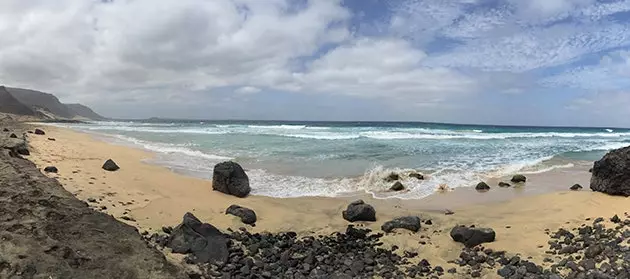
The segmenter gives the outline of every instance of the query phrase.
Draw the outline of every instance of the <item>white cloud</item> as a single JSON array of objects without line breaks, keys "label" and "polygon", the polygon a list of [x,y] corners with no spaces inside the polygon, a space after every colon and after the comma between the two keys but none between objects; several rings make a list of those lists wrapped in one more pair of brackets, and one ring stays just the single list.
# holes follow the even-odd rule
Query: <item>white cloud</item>
[{"label": "white cloud", "polygon": [[260,92],[261,90],[260,88],[249,86],[243,86],[245,87],[241,87],[235,90],[236,93],[243,94],[252,94]]}]

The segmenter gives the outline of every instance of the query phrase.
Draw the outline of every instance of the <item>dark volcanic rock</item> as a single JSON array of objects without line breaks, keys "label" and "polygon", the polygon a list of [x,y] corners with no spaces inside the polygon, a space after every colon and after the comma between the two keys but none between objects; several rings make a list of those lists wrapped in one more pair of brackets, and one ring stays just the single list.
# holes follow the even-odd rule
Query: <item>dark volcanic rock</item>
[{"label": "dark volcanic rock", "polygon": [[623,148],[611,151],[605,155],[602,159],[594,163],[590,184],[590,188],[594,191],[602,192],[611,195],[630,196],[630,147]]},{"label": "dark volcanic rock", "polygon": [[392,191],[400,191],[405,189],[404,185],[399,181],[398,181],[394,183],[395,184],[390,187],[391,192]]},{"label": "dark volcanic rock", "polygon": [[344,219],[350,222],[363,221],[376,221],[376,214],[375,210],[371,205],[367,204],[362,200],[358,200],[349,204],[346,210],[341,213]]},{"label": "dark volcanic rock", "polygon": [[8,132],[11,131],[7,128],[3,128],[3,132]]},{"label": "dark volcanic rock", "polygon": [[569,188],[571,189],[569,190],[577,191],[583,189],[583,187],[579,184],[575,184]]},{"label": "dark volcanic rock", "polygon": [[386,177],[384,179],[385,182],[391,182],[399,180],[400,178],[399,174],[395,173],[391,172],[393,173],[391,173]]},{"label": "dark volcanic rock", "polygon": [[243,223],[252,225],[253,224],[257,221],[257,217],[255,212],[252,210],[248,208],[243,207],[236,205],[232,205],[226,209],[226,214],[230,214],[239,217]]},{"label": "dark volcanic rock", "polygon": [[37,129],[34,130],[34,134],[39,135],[45,135],[45,132],[43,130],[35,128]]},{"label": "dark volcanic rock", "polygon": [[251,192],[248,176],[240,165],[234,162],[229,161],[227,162],[223,162],[215,165],[213,173],[213,179],[212,186],[214,190],[227,194],[242,198],[247,196]]},{"label": "dark volcanic rock", "polygon": [[493,229],[487,228],[474,228],[462,226],[456,226],[451,230],[450,235],[453,240],[457,242],[463,243],[467,247],[473,247],[482,243],[494,242],[496,235]]},{"label": "dark volcanic rock", "polygon": [[11,133],[9,137],[12,138],[17,138],[17,135],[13,133]]},{"label": "dark volcanic rock", "polygon": [[487,183],[483,182],[481,182],[477,184],[475,188],[478,191],[486,191],[490,189],[490,187]]},{"label": "dark volcanic rock", "polygon": [[48,166],[44,168],[44,172],[51,173],[57,173],[58,171],[58,169],[54,166]]},{"label": "dark volcanic rock", "polygon": [[112,159],[108,159],[104,164],[102,167],[104,170],[111,171],[116,171],[120,169],[120,168]]},{"label": "dark volcanic rock", "polygon": [[182,223],[175,227],[167,241],[166,246],[172,249],[173,253],[188,254],[192,254],[192,262],[197,263],[227,263],[229,254],[226,236],[213,226],[207,223],[203,223],[189,212],[184,215]]},{"label": "dark volcanic rock", "polygon": [[56,139],[54,138],[48,138],[49,141],[56,141]]},{"label": "dark volcanic rock", "polygon": [[526,177],[524,175],[520,175],[520,174],[518,175],[514,175],[511,180],[511,182],[517,183],[526,182]]},{"label": "dark volcanic rock", "polygon": [[512,186],[508,183],[504,182],[499,182],[498,185],[500,187],[510,187]]},{"label": "dark volcanic rock", "polygon": [[422,174],[415,172],[413,172],[408,175],[408,176],[412,178],[415,178],[419,180],[424,180],[424,176]]},{"label": "dark volcanic rock", "polygon": [[419,217],[415,216],[407,216],[405,217],[400,217],[384,223],[381,227],[382,230],[388,233],[395,229],[400,229],[398,228],[406,229],[411,231],[416,232],[420,229],[421,225],[421,221]]}]

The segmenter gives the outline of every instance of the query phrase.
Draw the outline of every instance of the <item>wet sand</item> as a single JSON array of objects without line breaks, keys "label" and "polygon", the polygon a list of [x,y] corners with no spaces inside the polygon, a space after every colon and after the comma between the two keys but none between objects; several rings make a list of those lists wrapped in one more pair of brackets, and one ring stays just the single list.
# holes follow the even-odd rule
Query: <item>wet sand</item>
[{"label": "wet sand", "polygon": [[[527,175],[528,182],[517,187],[498,188],[495,181],[488,181],[493,189],[481,194],[469,187],[431,196],[422,200],[374,199],[368,196],[348,198],[305,197],[284,199],[254,196],[241,199],[212,191],[211,182],[174,173],[163,167],[143,163],[154,154],[141,150],[107,143],[96,139],[90,135],[62,128],[45,127],[46,136],[29,135],[33,149],[30,159],[41,169],[52,164],[59,169],[59,174],[48,174],[58,179],[65,188],[82,200],[93,198],[100,202],[89,204],[96,210],[103,211],[116,217],[129,216],[136,221],[121,220],[142,230],[154,232],[165,226],[173,226],[179,223],[185,212],[192,212],[202,220],[223,229],[245,227],[254,232],[267,232],[294,231],[300,234],[326,234],[336,231],[343,231],[348,224],[340,215],[351,199],[362,198],[376,208],[378,221],[364,225],[378,231],[383,223],[395,217],[418,214],[423,220],[431,219],[434,225],[426,225],[417,233],[400,231],[384,236],[385,245],[397,245],[402,250],[416,250],[434,265],[451,266],[448,261],[456,259],[463,246],[452,241],[447,232],[457,224],[494,228],[498,239],[487,247],[532,258],[541,262],[546,253],[538,245],[546,245],[548,237],[543,230],[580,225],[586,218],[608,217],[629,210],[630,199],[589,192],[588,187],[589,172],[586,165],[539,174]],[[237,218],[223,213],[233,203],[256,210],[258,221],[255,227],[244,226]],[[111,157],[122,168],[115,172],[107,172],[101,169],[103,162]],[[567,189],[576,182],[586,187],[582,192],[572,192]],[[455,211],[454,215],[443,215],[445,208]],[[486,274],[486,278],[495,278],[496,275]]]}]

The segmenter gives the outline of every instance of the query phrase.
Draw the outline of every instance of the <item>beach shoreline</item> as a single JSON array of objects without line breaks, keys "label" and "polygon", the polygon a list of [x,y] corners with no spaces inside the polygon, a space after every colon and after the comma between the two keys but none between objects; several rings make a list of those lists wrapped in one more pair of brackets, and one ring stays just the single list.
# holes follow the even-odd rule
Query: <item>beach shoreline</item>
[{"label": "beach shoreline", "polygon": [[[479,193],[472,188],[464,188],[420,200],[374,199],[369,196],[331,198],[325,197],[273,198],[261,196],[235,197],[212,191],[211,182],[175,173],[164,167],[145,163],[153,154],[139,149],[111,144],[95,139],[90,135],[64,128],[46,126],[46,136],[29,135],[29,142],[33,149],[29,158],[41,169],[47,166],[56,166],[60,173],[47,175],[56,179],[69,191],[96,210],[109,214],[126,223],[137,227],[140,231],[159,232],[163,226],[173,226],[179,223],[184,213],[191,212],[201,219],[223,230],[245,227],[252,232],[280,232],[293,231],[301,235],[326,235],[344,230],[349,223],[340,216],[350,201],[361,198],[375,207],[378,221],[359,224],[378,232],[384,222],[400,216],[416,215],[433,223],[425,226],[417,233],[399,232],[384,235],[383,241],[388,248],[394,245],[400,249],[422,251],[422,256],[431,262],[445,267],[461,253],[461,246],[449,237],[448,230],[457,225],[472,225],[495,228],[497,240],[485,247],[503,250],[542,262],[546,256],[544,247],[548,237],[544,232],[570,226],[578,226],[586,219],[625,213],[629,199],[587,191],[589,172],[581,170],[583,177],[558,173],[567,180],[561,183],[551,178],[545,179],[543,174],[528,175],[528,182],[519,188],[499,188],[493,185],[489,192]],[[245,225],[233,216],[225,214],[225,209],[233,203],[256,210],[258,221],[255,227]],[[538,182],[548,185],[556,183],[555,190],[550,193],[526,191]],[[115,172],[107,172],[101,169],[103,162],[111,157],[122,168]],[[584,183],[584,191],[569,191],[570,183]],[[454,211],[454,215],[444,215],[445,208]],[[123,219],[124,215],[134,221]],[[430,239],[419,241],[420,237]],[[88,202],[91,198],[98,202]],[[469,200],[482,200],[473,203]]]}]

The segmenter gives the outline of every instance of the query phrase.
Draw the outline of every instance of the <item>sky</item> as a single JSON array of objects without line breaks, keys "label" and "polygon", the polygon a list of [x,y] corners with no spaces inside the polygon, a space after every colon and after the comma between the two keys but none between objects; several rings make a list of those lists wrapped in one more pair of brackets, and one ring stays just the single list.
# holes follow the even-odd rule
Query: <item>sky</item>
[{"label": "sky", "polygon": [[598,0],[178,0],[2,0],[0,6],[0,84],[52,92],[64,102],[80,102],[109,117],[128,118],[164,117],[204,119],[232,119],[410,121],[489,124],[630,127],[630,1]]}]

